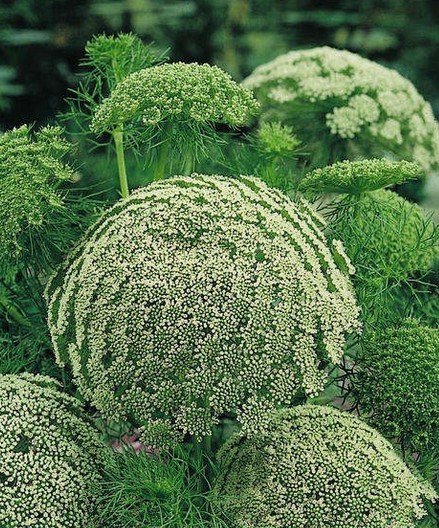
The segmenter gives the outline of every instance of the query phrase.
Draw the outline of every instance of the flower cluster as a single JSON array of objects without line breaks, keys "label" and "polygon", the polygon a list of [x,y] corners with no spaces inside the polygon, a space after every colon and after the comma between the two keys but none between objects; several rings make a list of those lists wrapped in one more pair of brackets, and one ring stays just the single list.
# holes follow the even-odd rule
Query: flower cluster
[{"label": "flower cluster", "polygon": [[226,413],[234,413],[247,431],[262,430],[273,407],[291,402],[298,392],[315,395],[322,389],[326,378],[324,367],[330,362],[338,362],[343,352],[344,334],[358,329],[358,310],[347,274],[348,262],[339,268],[333,259],[344,260],[338,243],[332,249],[320,230],[321,221],[306,202],[294,203],[256,178],[235,179],[194,174],[157,182],[137,191],[105,213],[66,265],[52,280],[47,290],[50,331],[59,363],[71,365],[74,376],[84,396],[109,417],[125,417],[143,427],[143,441],[156,445],[171,435],[187,433],[199,438],[210,434],[212,426]]},{"label": "flower cluster", "polygon": [[91,486],[99,480],[99,466],[103,448],[91,426],[84,417],[78,400],[60,392],[57,382],[50,378],[38,375],[23,374],[0,376],[0,399],[2,406],[0,417],[0,525],[10,528],[21,528],[28,525],[37,528],[90,528],[93,515],[93,501],[88,495]]},{"label": "flower cluster", "polygon": [[435,500],[435,493],[431,486],[410,472],[388,442],[374,430],[353,416],[328,407],[306,405],[279,412],[273,419],[268,433],[254,438],[231,438],[220,453],[221,473],[216,486],[218,505],[234,528],[350,528],[357,526],[372,528],[392,527],[397,528],[414,528],[425,513],[422,499]]},{"label": "flower cluster", "polygon": [[439,329],[427,327],[409,319],[397,326],[370,333],[363,340],[363,346],[356,358],[356,368],[351,378],[354,398],[368,422],[389,438],[396,438],[412,451],[418,451],[430,446],[434,447],[439,445]]},{"label": "flower cluster", "polygon": [[0,138],[0,250],[1,258],[12,258],[18,255],[26,244],[27,237],[31,231],[39,228],[63,205],[62,200],[55,187],[59,182],[71,178],[73,170],[61,160],[70,151],[70,146],[61,136],[61,129],[57,127],[44,127],[32,137],[29,126],[22,126],[4,133]]},{"label": "flower cluster", "polygon": [[101,133],[111,130],[122,124],[142,122],[146,126],[155,126],[165,121],[192,122],[203,124],[223,123],[233,127],[245,124],[251,116],[257,112],[258,105],[251,93],[234,82],[229,75],[216,66],[179,63],[172,63],[143,69],[130,75],[118,85],[97,109],[93,117],[91,127],[94,132]]},{"label": "flower cluster", "polygon": [[326,47],[307,50],[293,51],[257,68],[244,82],[244,86],[253,89],[266,110],[279,110],[284,119],[301,119],[307,114],[315,121],[321,119],[331,134],[344,139],[354,140],[368,155],[372,146],[380,145],[383,152],[390,152],[401,158],[416,161],[426,172],[439,167],[439,127],[435,120],[430,104],[426,102],[411,83],[397,72],[347,51],[342,51]]},{"label": "flower cluster", "polygon": [[335,193],[360,194],[364,192],[375,190],[404,182],[416,178],[419,174],[420,170],[417,164],[405,161],[393,162],[383,159],[367,159],[358,161],[342,161],[323,168],[318,168],[309,173],[301,182],[299,188],[303,191],[309,191],[316,194],[325,193]]}]

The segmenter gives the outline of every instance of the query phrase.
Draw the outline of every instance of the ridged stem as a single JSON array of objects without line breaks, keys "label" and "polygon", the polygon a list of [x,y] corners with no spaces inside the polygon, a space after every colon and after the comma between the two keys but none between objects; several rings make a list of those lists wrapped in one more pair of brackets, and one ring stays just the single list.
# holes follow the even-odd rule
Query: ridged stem
[{"label": "ridged stem", "polygon": [[119,127],[113,131],[113,137],[115,144],[120,186],[121,194],[122,198],[126,198],[129,196],[129,192],[128,177],[127,177],[125,160],[123,142],[123,125],[119,125]]}]

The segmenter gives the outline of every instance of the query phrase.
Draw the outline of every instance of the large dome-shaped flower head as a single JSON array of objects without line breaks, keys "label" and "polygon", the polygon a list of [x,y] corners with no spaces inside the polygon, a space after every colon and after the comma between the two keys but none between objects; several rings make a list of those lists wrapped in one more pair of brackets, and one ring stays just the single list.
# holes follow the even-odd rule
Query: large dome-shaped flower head
[{"label": "large dome-shaped flower head", "polygon": [[402,445],[411,451],[424,452],[426,448],[434,448],[439,446],[439,329],[425,326],[412,319],[407,319],[397,325],[371,332],[364,336],[363,345],[355,359],[355,368],[350,377],[353,396],[366,420],[389,438],[399,440]]},{"label": "large dome-shaped flower head", "polygon": [[212,425],[227,413],[236,415],[246,431],[261,430],[272,408],[279,404],[289,404],[297,394],[316,395],[323,387],[326,377],[324,367],[330,362],[337,362],[342,355],[345,333],[357,329],[358,308],[347,275],[350,265],[339,242],[329,243],[320,230],[320,220],[305,201],[295,203],[255,178],[230,179],[219,176],[192,175],[178,177],[140,189],[105,213],[78,250],[48,288],[49,324],[58,362],[70,364],[83,395],[108,416],[116,418],[125,417],[142,426],[149,442],[156,443],[160,435],[188,433],[199,438],[210,434]]},{"label": "large dome-shaped flower head", "polygon": [[[331,142],[331,136],[343,140],[349,140],[359,154],[370,156],[385,152],[392,153],[400,158],[415,161],[427,172],[439,167],[439,128],[430,106],[411,83],[397,72],[350,52],[326,47],[319,47],[307,50],[292,51],[258,67],[242,84],[247,87],[253,89],[266,115],[273,112],[276,117],[293,123],[296,134],[310,144],[317,138],[316,146],[322,151],[322,133],[327,132],[327,141]],[[325,162],[338,160],[336,145]],[[340,156],[346,155],[346,149],[341,148]],[[316,137],[308,135],[314,131],[318,130]],[[322,125],[321,129],[315,125],[320,121]]]},{"label": "large dome-shaped flower head", "polygon": [[305,405],[282,411],[274,415],[268,433],[252,438],[233,438],[226,443],[220,455],[221,471],[216,487],[218,505],[233,528],[351,528],[355,526],[365,528],[414,528],[425,513],[423,499],[431,500],[436,497],[433,488],[408,469],[387,441],[377,432],[352,415],[327,407]]},{"label": "large dome-shaped flower head", "polygon": [[0,376],[0,525],[10,528],[21,528],[28,525],[37,528],[89,528],[93,526],[94,506],[90,496],[91,486],[98,482],[103,447],[91,425],[82,413],[81,405],[76,399],[60,392],[58,383],[54,379],[38,375],[22,374]]}]

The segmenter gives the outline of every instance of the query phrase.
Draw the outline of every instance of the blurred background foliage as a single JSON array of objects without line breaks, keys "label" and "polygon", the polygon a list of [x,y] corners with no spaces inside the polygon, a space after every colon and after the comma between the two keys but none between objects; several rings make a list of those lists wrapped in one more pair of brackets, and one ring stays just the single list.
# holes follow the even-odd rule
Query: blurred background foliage
[{"label": "blurred background foliage", "polygon": [[255,0],[0,0],[0,130],[28,122],[46,123],[65,108],[63,100],[69,87],[75,86],[78,63],[83,54],[84,45],[91,35],[102,32],[133,31],[146,41],[155,41],[160,48],[171,48],[171,60],[217,63],[239,80],[251,72],[253,68],[291,49],[325,44],[354,51],[396,69],[412,81],[439,115],[439,71],[436,66],[439,55],[439,1],[432,0]]}]

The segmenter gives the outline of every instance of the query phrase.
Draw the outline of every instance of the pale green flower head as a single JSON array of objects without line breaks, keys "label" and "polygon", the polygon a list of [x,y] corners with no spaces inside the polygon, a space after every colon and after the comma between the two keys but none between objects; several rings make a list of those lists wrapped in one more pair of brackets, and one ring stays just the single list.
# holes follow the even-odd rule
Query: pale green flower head
[{"label": "pale green flower head", "polygon": [[439,329],[425,326],[414,320],[406,319],[396,325],[370,332],[362,338],[362,347],[357,355],[355,372],[351,375],[352,392],[354,399],[359,405],[364,419],[390,439],[397,440],[411,452],[425,453],[425,449],[435,449],[439,444]]},{"label": "pale green flower head", "polygon": [[84,396],[107,416],[118,420],[124,416],[143,428],[145,442],[161,444],[188,434],[200,438],[211,435],[211,430],[224,414],[232,414],[249,434],[264,430],[267,418],[275,406],[291,404],[298,396],[319,394],[325,384],[327,363],[338,363],[342,355],[346,333],[358,330],[358,310],[349,278],[350,267],[339,243],[327,240],[321,230],[321,220],[305,201],[294,202],[256,178],[244,177],[238,179],[194,174],[190,176],[177,176],[138,190],[104,214],[66,265],[53,279],[47,290],[50,331],[59,364],[69,365]]},{"label": "pale green flower head", "polygon": [[199,125],[221,123],[234,127],[244,125],[258,111],[258,105],[250,91],[240,86],[226,73],[216,66],[180,63],[165,64],[141,70],[130,75],[116,87],[97,109],[93,117],[91,127],[94,132],[99,133],[112,130],[125,123],[142,124],[146,127],[159,125],[167,121],[171,121],[187,123],[191,122]]},{"label": "pale green flower head", "polygon": [[93,526],[94,510],[93,500],[89,495],[92,486],[98,483],[102,455],[104,447],[91,425],[84,415],[79,401],[61,392],[59,385],[55,380],[41,375],[22,374],[0,376],[0,525],[10,528],[21,528],[28,526],[39,528],[89,528]]},{"label": "pale green flower head", "polygon": [[[262,107],[263,115],[270,115],[294,125],[296,132],[303,141],[316,149],[315,155],[319,156],[326,133],[326,142],[331,144],[331,136],[340,139],[352,147],[353,152],[370,158],[389,152],[400,158],[416,162],[427,172],[439,168],[439,128],[430,106],[411,83],[397,72],[350,52],[326,47],[319,47],[307,50],[292,51],[260,66],[243,82],[243,86],[253,90]],[[337,146],[329,156],[333,161],[337,161]]]},{"label": "pale green flower head", "polygon": [[318,168],[306,175],[299,186],[300,190],[317,194],[329,193],[350,194],[360,194],[364,192],[371,191],[402,183],[417,177],[421,171],[417,164],[405,161],[395,162],[382,159],[369,159],[357,161],[344,161],[322,168]]},{"label": "pale green flower head", "polygon": [[234,528],[257,527],[262,528],[351,528],[355,526],[371,528],[415,528],[426,513],[424,502],[434,500],[436,496],[434,489],[417,475],[413,474],[396,453],[390,443],[376,431],[352,415],[329,407],[304,405],[281,411],[273,415],[267,433],[251,438],[234,437],[226,443],[219,456],[221,471],[216,486],[218,508]]}]

